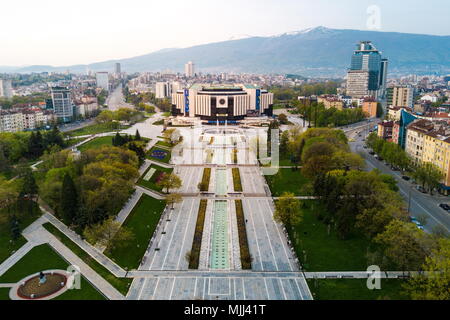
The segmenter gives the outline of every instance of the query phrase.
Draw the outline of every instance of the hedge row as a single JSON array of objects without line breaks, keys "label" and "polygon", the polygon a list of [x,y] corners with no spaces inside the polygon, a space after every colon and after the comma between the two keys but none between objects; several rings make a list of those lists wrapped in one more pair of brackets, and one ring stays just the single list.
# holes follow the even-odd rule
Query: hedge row
[{"label": "hedge row", "polygon": [[241,192],[243,191],[241,181],[240,175],[239,168],[232,168],[233,183],[234,187],[234,191],[237,192]]},{"label": "hedge row", "polygon": [[237,155],[238,151],[237,149],[233,149],[232,154],[232,160],[234,164],[237,164],[238,160],[238,159]]},{"label": "hedge row", "polygon": [[205,192],[207,192],[209,188],[210,179],[211,173],[211,168],[204,168],[203,170],[203,174],[202,179],[200,185],[200,191]]},{"label": "hedge row", "polygon": [[207,203],[207,199],[201,199],[197,219],[194,236],[193,240],[192,247],[189,257],[189,269],[198,269],[202,239],[204,225]]},{"label": "hedge row", "polygon": [[242,200],[235,200],[236,215],[237,219],[238,232],[240,251],[242,269],[251,269],[251,262],[252,258],[249,249],[248,242],[246,230],[246,226],[242,203]]}]

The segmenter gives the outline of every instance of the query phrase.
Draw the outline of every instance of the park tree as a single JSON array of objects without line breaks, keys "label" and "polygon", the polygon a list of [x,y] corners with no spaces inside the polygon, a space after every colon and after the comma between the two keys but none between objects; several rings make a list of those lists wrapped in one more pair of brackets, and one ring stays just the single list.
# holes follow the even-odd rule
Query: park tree
[{"label": "park tree", "polygon": [[74,182],[71,176],[67,172],[64,176],[61,189],[60,207],[59,205],[61,215],[64,219],[67,224],[72,224],[76,219],[78,211],[79,204],[78,199],[78,193]]},{"label": "park tree", "polygon": [[280,156],[284,158],[286,157],[288,151],[289,139],[289,131],[287,130],[282,132],[280,139],[280,146],[279,148]]},{"label": "park tree", "polygon": [[443,238],[439,240],[438,247],[431,252],[430,256],[427,257],[423,267],[426,274],[422,274],[412,277],[408,282],[405,288],[410,295],[412,299],[419,300],[450,300],[450,240]]},{"label": "park tree", "polygon": [[[25,172],[24,177],[23,175],[20,193],[20,197],[32,201],[38,193],[38,186],[32,171],[29,167]],[[31,213],[33,205],[33,204],[34,203],[30,202],[28,204],[28,208]]]},{"label": "park tree", "polygon": [[170,188],[171,189],[177,189],[181,187],[182,183],[182,181],[176,174],[172,173],[169,174],[165,173],[162,178],[157,184],[161,187],[167,191],[164,192],[169,193]]},{"label": "park tree", "polygon": [[181,194],[177,193],[172,193],[166,196],[166,200],[167,204],[171,206],[171,210],[172,209],[174,208],[174,204],[179,203],[182,201],[182,197]]},{"label": "park tree", "polygon": [[274,215],[274,219],[278,222],[284,224],[287,229],[290,230],[292,226],[297,224],[301,222],[302,218],[302,212],[300,209],[300,200],[296,199],[293,193],[284,192],[281,196],[276,203],[276,207]]},{"label": "park tree", "polygon": [[424,232],[417,228],[415,224],[394,219],[386,227],[384,232],[377,235],[374,240],[376,243],[380,244],[384,256],[394,265],[403,271],[420,270],[428,254],[427,250],[428,246],[425,245],[428,237]]},{"label": "park tree", "polygon": [[104,110],[95,118],[95,122],[101,124],[109,123],[113,121],[114,117],[114,113],[112,111],[108,110]]},{"label": "park tree", "polygon": [[14,181],[8,180],[3,177],[0,174],[0,209],[4,209],[8,208],[17,201],[18,195],[19,197],[19,192],[17,186]]},{"label": "park tree", "polygon": [[138,141],[142,140],[141,139],[141,138],[140,134],[138,130],[136,130],[135,136],[135,140]]},{"label": "park tree", "polygon": [[286,114],[282,113],[278,115],[278,122],[283,125],[284,125],[288,124],[288,116],[287,118]]},{"label": "park tree", "polygon": [[86,227],[82,235],[92,244],[98,245],[106,248],[107,251],[126,246],[128,242],[134,238],[133,233],[128,228],[121,226],[121,224],[113,219],[113,217],[109,217],[109,218],[100,223],[90,226]]}]

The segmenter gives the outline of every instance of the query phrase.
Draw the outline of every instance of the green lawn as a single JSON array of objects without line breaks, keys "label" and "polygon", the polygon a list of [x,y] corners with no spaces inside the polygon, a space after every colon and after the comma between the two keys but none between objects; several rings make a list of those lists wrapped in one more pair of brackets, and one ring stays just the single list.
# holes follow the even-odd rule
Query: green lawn
[{"label": "green lawn", "polygon": [[95,149],[104,146],[112,146],[112,136],[104,136],[106,137],[102,137],[96,138],[82,145],[77,149],[82,152],[91,149]]},{"label": "green lawn", "polygon": [[381,279],[381,290],[369,290],[366,285],[366,279],[308,279],[307,281],[311,292],[313,295],[315,300],[405,300],[409,297],[403,293],[402,283],[406,280],[396,279]]},{"label": "green lawn", "polygon": [[166,147],[168,148],[172,148],[172,144],[170,142],[164,141],[159,141],[155,144],[158,146]]},{"label": "green lawn", "polygon": [[298,196],[303,195],[307,195],[305,187],[309,181],[302,175],[301,170],[295,170],[288,168],[290,169],[279,169],[278,173],[274,175],[265,175],[268,184],[271,190],[273,196],[279,196],[285,192],[291,192]]},{"label": "green lawn", "polygon": [[67,147],[70,147],[86,139],[87,138],[71,138],[67,140],[66,139],[66,143]]},{"label": "green lawn", "polygon": [[[43,244],[32,249],[20,260],[8,270],[5,274],[0,277],[0,283],[15,283],[30,275],[44,270],[53,269],[57,269],[66,270],[69,265],[66,261],[47,244]],[[101,300],[105,299],[89,282],[84,279],[81,285],[81,290],[70,290],[58,297],[58,300]]]},{"label": "green lawn", "polygon": [[112,125],[109,123],[106,123],[102,124],[95,124],[87,126],[86,127],[71,131],[66,132],[67,135],[74,136],[79,136],[96,134],[100,133],[109,132],[125,129],[129,127],[130,126],[123,126],[118,124],[116,125]]},{"label": "green lawn", "polygon": [[[303,264],[306,271],[362,271],[366,270],[368,266],[366,255],[371,242],[361,236],[354,236],[347,240],[340,240],[332,227],[328,236],[328,227],[322,222],[317,219],[314,213],[322,209],[318,202],[310,201],[305,203],[306,208],[302,208],[303,214],[303,221],[301,222],[290,231],[290,237],[299,259]],[[304,254],[302,250],[306,250],[306,259]]]},{"label": "green lawn", "polygon": [[130,270],[138,268],[144,254],[147,249],[149,242],[155,230],[165,206],[165,201],[155,199],[144,194],[142,196],[126,220],[123,225],[131,230],[134,236],[134,238],[121,247],[113,249],[107,254],[110,258],[124,268]]},{"label": "green lawn", "polygon": [[[162,167],[152,164],[144,173],[138,181],[138,185],[154,190],[161,192],[163,188],[156,183],[159,176],[163,173],[168,173],[168,174],[172,173],[173,169],[174,168],[166,168]],[[156,169],[156,170],[152,176],[148,181],[145,181],[144,178],[148,171],[152,169],[152,168]]]},{"label": "green lawn", "polygon": [[[38,218],[41,214],[40,210],[36,203],[32,202],[25,202],[24,209],[11,209],[11,213],[5,210],[0,210],[0,263],[7,259],[11,254],[17,250],[26,243],[25,237],[21,236],[16,240],[12,240],[10,228],[10,224],[9,215],[15,214],[19,221],[20,230],[24,231],[23,230]],[[28,212],[28,205],[32,205],[32,210]]]},{"label": "green lawn", "polygon": [[[157,161],[165,163],[169,163],[169,162],[171,158],[171,151],[166,149],[161,148],[154,146],[147,152],[147,159],[155,161]],[[152,152],[154,151],[158,151],[158,150],[166,153],[166,154],[162,159],[155,157],[152,156]]]},{"label": "green lawn", "polygon": [[51,233],[57,238],[75,254],[87,264],[96,272],[106,280],[120,292],[124,295],[126,295],[128,291],[132,281],[132,279],[124,278],[117,278],[104,267],[94,259],[81,248],[50,223],[44,223],[44,228]]},{"label": "green lawn", "polygon": [[9,294],[10,288],[0,288],[0,301],[9,300]]}]

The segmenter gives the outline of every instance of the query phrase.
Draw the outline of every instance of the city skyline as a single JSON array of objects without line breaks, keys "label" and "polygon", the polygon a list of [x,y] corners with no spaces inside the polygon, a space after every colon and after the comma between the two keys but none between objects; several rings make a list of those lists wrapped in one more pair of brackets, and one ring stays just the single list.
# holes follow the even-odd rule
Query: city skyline
[{"label": "city skyline", "polygon": [[[330,28],[445,35],[450,35],[450,23],[444,19],[449,4],[441,0],[430,1],[425,4],[418,1],[409,1],[406,9],[401,0],[394,4],[384,0],[376,1],[359,1],[347,0],[345,5],[326,3],[322,0],[313,3],[286,0],[281,3],[270,1],[261,6],[253,0],[239,5],[241,14],[236,14],[233,10],[236,6],[231,3],[214,3],[202,1],[196,1],[195,5],[188,5],[181,2],[150,4],[135,0],[125,6],[115,2],[108,2],[108,7],[101,3],[89,3],[89,7],[83,5],[84,1],[62,15],[65,6],[55,6],[53,0],[42,1],[38,4],[33,2],[24,0],[3,4],[3,12],[7,12],[0,21],[0,26],[4,31],[14,26],[14,32],[5,33],[3,41],[5,50],[0,53],[0,66],[50,65],[57,66],[94,63],[98,61],[127,58],[149,53],[168,48],[181,48],[251,36],[271,36],[323,25]],[[368,20],[374,17],[379,21],[374,24]],[[49,18],[36,20],[36,16],[46,16]],[[320,12],[320,15],[311,15],[311,12]],[[17,17],[21,17],[21,23],[17,24]],[[421,22],[420,26],[415,22],[418,18]],[[209,28],[212,22],[215,28]],[[212,16],[208,12],[216,12]],[[232,15],[234,19],[226,19]],[[24,12],[23,7],[29,8]]]}]

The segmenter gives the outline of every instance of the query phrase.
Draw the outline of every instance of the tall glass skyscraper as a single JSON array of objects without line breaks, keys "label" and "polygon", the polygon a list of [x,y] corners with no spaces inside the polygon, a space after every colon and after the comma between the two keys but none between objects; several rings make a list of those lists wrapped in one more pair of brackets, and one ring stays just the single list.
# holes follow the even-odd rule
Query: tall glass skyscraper
[{"label": "tall glass skyscraper", "polygon": [[384,96],[388,63],[387,59],[382,59],[381,51],[378,51],[371,41],[361,41],[354,52],[351,61],[350,71],[363,71],[368,72],[368,82],[367,87],[369,95],[377,96]]}]

